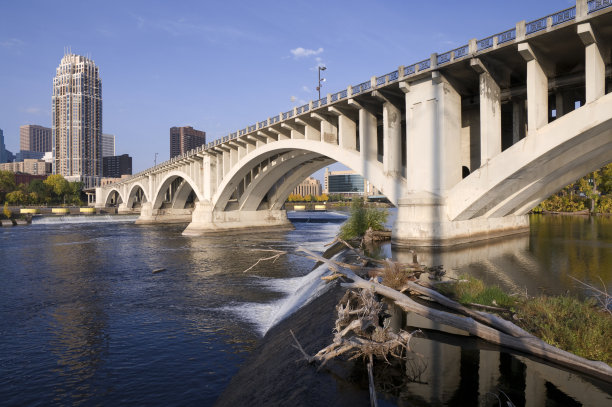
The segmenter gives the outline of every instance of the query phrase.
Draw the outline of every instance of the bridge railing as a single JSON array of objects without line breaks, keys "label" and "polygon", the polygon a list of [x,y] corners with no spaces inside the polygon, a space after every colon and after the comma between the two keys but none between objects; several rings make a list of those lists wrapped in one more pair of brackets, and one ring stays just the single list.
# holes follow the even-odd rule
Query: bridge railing
[{"label": "bridge railing", "polygon": [[[468,56],[488,51],[517,40],[517,26],[503,32],[474,41],[474,47],[468,44],[441,54],[435,54],[430,58],[406,66],[402,66],[396,70],[384,75],[378,76],[374,79],[363,82],[322,98],[259,122],[192,150],[177,159],[181,160],[203,152],[246,135],[278,124],[283,121],[292,119],[299,115],[323,108],[352,96],[356,96],[379,87],[383,87],[400,79],[407,78],[435,69],[442,65],[451,64]],[[530,36],[576,19],[576,7],[574,6],[532,21],[525,23],[525,38]],[[612,0],[592,0],[587,2],[587,14],[594,13],[612,6]],[[155,171],[177,161],[176,159],[171,159],[134,175],[130,178],[120,181],[119,183],[127,182],[132,179]]]}]

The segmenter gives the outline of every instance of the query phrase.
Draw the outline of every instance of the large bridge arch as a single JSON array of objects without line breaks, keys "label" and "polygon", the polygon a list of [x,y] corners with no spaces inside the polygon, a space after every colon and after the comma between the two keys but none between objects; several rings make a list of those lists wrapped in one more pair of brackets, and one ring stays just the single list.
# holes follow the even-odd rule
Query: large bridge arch
[{"label": "large bridge arch", "polygon": [[451,220],[466,220],[478,217],[503,217],[509,215],[523,215],[549,196],[575,180],[607,164],[612,162],[612,93],[565,115],[542,127],[492,159],[486,164],[465,178],[452,189],[448,199],[453,205],[449,214]]},{"label": "large bridge arch", "polygon": [[[345,165],[359,174],[388,197],[391,202],[396,204],[403,191],[405,180],[394,178],[385,174],[381,162],[364,160],[358,151],[346,149],[334,144],[324,143],[320,141],[301,139],[287,139],[273,142],[259,147],[244,157],[230,169],[229,173],[225,175],[213,198],[214,211],[224,211],[232,195],[240,183],[250,171],[264,161],[272,157],[288,157],[287,154],[293,152],[302,152],[292,158],[288,158],[287,163],[278,164],[280,168],[288,169],[302,164],[304,159],[312,160],[319,159],[326,160],[329,164],[330,160]],[[271,186],[287,173],[279,170],[275,170],[271,167],[271,172],[261,175],[271,178],[265,181],[262,178],[260,186]],[[242,199],[243,203],[251,208],[256,206],[253,195]],[[261,187],[256,193],[263,196],[269,189],[263,192]],[[271,203],[276,207],[278,203]],[[302,178],[296,185],[303,180]]]},{"label": "large bridge arch", "polygon": [[[176,198],[186,197],[185,195],[185,191],[187,192],[187,196],[190,191],[189,188],[185,189],[186,186],[190,187],[199,201],[203,201],[203,197],[197,183],[188,175],[181,171],[169,171],[164,177],[157,187],[153,196],[152,207],[154,209],[160,209],[162,205],[165,194],[168,188],[176,179],[180,178],[184,180],[179,189]],[[175,205],[175,201],[173,201],[173,208]]]}]

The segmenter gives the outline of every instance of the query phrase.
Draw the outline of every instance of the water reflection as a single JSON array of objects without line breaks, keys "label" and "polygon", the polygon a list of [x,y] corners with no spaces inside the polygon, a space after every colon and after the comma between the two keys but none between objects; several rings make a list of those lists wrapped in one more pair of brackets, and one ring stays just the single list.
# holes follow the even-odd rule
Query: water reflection
[{"label": "water reflection", "polygon": [[[419,262],[430,266],[443,265],[449,276],[456,277],[465,274],[472,275],[483,280],[489,284],[496,284],[511,292],[532,295],[541,294],[558,295],[569,291],[578,295],[585,294],[583,288],[573,280],[571,276],[601,288],[601,279],[607,287],[612,287],[612,218],[606,217],[550,216],[533,215],[531,219],[530,233],[446,249],[416,248]],[[412,262],[412,253],[402,249],[389,249],[393,258],[403,262]]]},{"label": "water reflection", "polygon": [[423,335],[416,336],[411,341],[411,349],[416,355],[412,357],[422,369],[416,381],[409,373],[404,386],[396,391],[399,405],[458,406],[498,406],[500,398],[503,406],[508,397],[515,406],[598,406],[610,405],[612,401],[612,385],[578,375],[559,368],[550,366],[537,359],[499,351],[499,348],[461,332],[430,321],[422,317],[410,314],[404,321],[404,329],[411,331],[417,328],[423,329]]},{"label": "water reflection", "polygon": [[[398,394],[399,404],[443,406],[465,405],[498,406],[500,401],[505,405],[505,393],[516,406],[541,406],[545,405],[572,406],[595,406],[612,405],[612,386],[544,363],[540,360],[499,351],[499,348],[469,336],[464,333],[411,314],[401,322],[407,330],[422,328],[425,335],[411,340],[412,351],[422,355],[421,364],[426,367],[417,381],[408,382]],[[451,249],[416,249],[419,262],[432,266],[443,265],[449,276],[456,277],[465,274],[472,275],[490,284],[497,284],[509,291],[530,294],[562,294],[569,291],[575,294],[587,294],[570,276],[599,286],[601,278],[608,288],[612,286],[612,217],[532,216],[530,233]],[[388,253],[401,262],[412,262],[412,252],[386,246]]]}]

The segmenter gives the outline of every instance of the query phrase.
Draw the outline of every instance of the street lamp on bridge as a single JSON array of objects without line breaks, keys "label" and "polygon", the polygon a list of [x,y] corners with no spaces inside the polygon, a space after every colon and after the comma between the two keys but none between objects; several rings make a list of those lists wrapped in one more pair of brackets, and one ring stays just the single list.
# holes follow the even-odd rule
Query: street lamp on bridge
[{"label": "street lamp on bridge", "polygon": [[325,66],[318,65],[318,84],[317,88],[318,94],[319,99],[321,99],[321,85],[325,80],[325,78],[321,78],[321,71],[327,70]]}]

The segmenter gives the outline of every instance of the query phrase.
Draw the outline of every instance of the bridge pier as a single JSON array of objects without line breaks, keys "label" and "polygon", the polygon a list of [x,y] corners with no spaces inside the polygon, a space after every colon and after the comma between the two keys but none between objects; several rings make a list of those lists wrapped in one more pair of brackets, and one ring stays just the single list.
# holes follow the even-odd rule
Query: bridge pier
[{"label": "bridge pier", "polygon": [[186,223],[190,221],[192,217],[192,208],[178,209],[173,208],[163,209],[154,209],[152,202],[146,202],[142,204],[139,218],[134,222],[137,224],[170,223]]},{"label": "bridge pier", "polygon": [[465,220],[457,220],[451,221],[447,214],[447,203],[445,199],[426,193],[409,195],[399,200],[398,215],[392,231],[392,244],[399,247],[436,247],[456,245],[527,232],[529,228],[529,219],[527,215],[512,215],[496,218],[487,218],[481,217]]},{"label": "bridge pier", "polygon": [[195,207],[191,222],[183,232],[183,235],[190,236],[197,236],[225,232],[251,232],[254,230],[270,229],[275,230],[292,230],[293,226],[287,217],[285,210],[264,210],[246,211],[242,210],[228,211],[214,211],[208,202],[198,202]]}]

